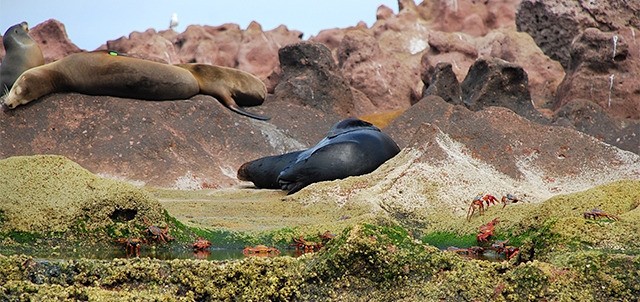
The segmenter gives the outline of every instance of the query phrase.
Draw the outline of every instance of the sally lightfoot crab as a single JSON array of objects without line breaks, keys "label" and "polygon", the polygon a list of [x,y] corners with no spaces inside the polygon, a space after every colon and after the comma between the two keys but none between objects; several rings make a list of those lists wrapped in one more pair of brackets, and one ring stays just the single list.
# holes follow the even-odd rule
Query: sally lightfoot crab
[{"label": "sally lightfoot crab", "polygon": [[483,215],[485,210],[484,202],[485,204],[486,202],[486,207],[490,207],[490,203],[495,205],[498,201],[496,197],[492,195],[480,193],[480,194],[475,197],[474,198],[468,209],[467,218],[467,220],[469,220],[475,212],[477,208],[479,212],[479,215]]},{"label": "sally lightfoot crab", "polygon": [[143,217],[143,221],[147,226],[147,233],[153,240],[165,243],[174,239],[173,237],[168,234],[169,229],[168,225],[163,228],[161,228],[157,226],[151,224],[146,217]]},{"label": "sally lightfoot crab", "polygon": [[243,254],[246,256],[274,256],[280,254],[280,252],[277,248],[273,247],[269,247],[264,245],[257,245],[254,247],[245,247],[243,250]]},{"label": "sally lightfoot crab", "polygon": [[620,218],[619,217],[615,215],[609,214],[597,208],[595,208],[591,210],[583,213],[583,217],[586,219],[591,219],[596,220],[602,218],[606,218],[612,220],[620,220]]},{"label": "sally lightfoot crab", "polygon": [[120,238],[115,241],[117,242],[124,245],[125,247],[127,257],[134,255],[137,257],[141,256],[140,255],[141,245],[146,242],[144,239],[138,238]]}]

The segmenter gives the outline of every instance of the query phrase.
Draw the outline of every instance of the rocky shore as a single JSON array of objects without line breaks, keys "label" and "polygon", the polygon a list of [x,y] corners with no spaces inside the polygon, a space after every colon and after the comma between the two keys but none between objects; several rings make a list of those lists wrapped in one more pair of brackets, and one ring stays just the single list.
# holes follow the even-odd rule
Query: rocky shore
[{"label": "rocky shore", "polygon": [[[156,102],[72,93],[53,94],[0,115],[0,196],[0,301],[47,300],[103,301],[108,300],[172,301],[257,300],[297,301],[444,300],[522,301],[527,300],[634,301],[640,294],[640,246],[637,240],[640,198],[640,101],[638,83],[640,44],[636,42],[640,6],[633,1],[575,2],[524,0],[479,2],[399,0],[397,13],[383,5],[377,9],[375,24],[325,30],[303,41],[301,32],[283,26],[266,31],[254,21],[246,30],[234,24],[190,26],[183,32],[149,30],[108,41],[100,48],[167,63],[207,63],[237,68],[253,73],[266,83],[269,94],[264,104],[246,109],[272,118],[266,122],[233,114],[211,96],[198,95],[188,100]],[[313,184],[290,196],[279,190],[259,190],[237,179],[236,170],[245,162],[261,157],[304,149],[317,143],[335,122],[354,115],[377,125],[397,142],[402,151],[371,174]],[[172,249],[190,252],[195,238],[208,239],[215,248],[241,249],[262,244],[288,250],[296,237],[316,241],[327,230],[337,235],[318,251],[300,256],[248,257],[239,260],[159,259],[153,254]],[[30,33],[40,45],[48,63],[81,50],[66,37],[64,24],[51,19],[32,28]],[[61,256],[62,246],[124,251],[123,239],[146,238],[140,257],[106,259]],[[513,204],[488,206],[484,215],[466,216],[471,200],[480,192],[501,196],[513,193],[523,201]],[[446,248],[454,246],[467,254],[475,246],[494,251],[494,243],[518,248],[513,258],[499,253],[497,261],[471,258]],[[476,239],[480,228],[498,217],[486,244]],[[149,232],[151,225],[165,231],[169,242],[161,242]]]}]

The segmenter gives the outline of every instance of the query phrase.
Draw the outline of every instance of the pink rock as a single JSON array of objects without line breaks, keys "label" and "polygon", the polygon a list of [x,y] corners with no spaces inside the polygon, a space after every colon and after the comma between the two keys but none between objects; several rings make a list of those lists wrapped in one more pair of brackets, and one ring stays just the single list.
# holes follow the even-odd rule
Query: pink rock
[{"label": "pink rock", "polygon": [[[355,29],[347,32],[342,40],[338,49],[339,67],[351,86],[361,91],[372,101],[376,111],[385,111],[409,107],[412,101],[418,99],[421,88],[418,65],[411,64],[412,60],[403,60],[389,53],[385,53],[380,47],[378,42],[369,30]],[[412,61],[418,61],[418,56]]]},{"label": "pink rock", "polygon": [[593,101],[602,107],[608,114],[619,119],[627,119],[640,120],[640,98],[638,98],[638,80],[637,76],[640,72],[640,59],[637,51],[631,50],[638,47],[633,45],[633,39],[627,39],[624,34],[612,32],[603,32],[595,28],[589,28],[575,39],[571,47],[571,61],[565,77],[558,89],[557,98],[553,108],[557,109],[576,99],[584,99]]},{"label": "pink rock", "polygon": [[438,0],[440,1],[424,1],[419,5],[417,9],[422,17],[430,21],[433,29],[446,32],[461,32],[476,36],[481,36],[486,34],[493,29],[506,28],[515,29],[514,23],[516,10],[521,0],[487,1],[460,1],[456,0],[450,1]]},{"label": "pink rock", "polygon": [[177,36],[175,42],[181,63],[201,63],[217,65],[229,67],[236,67],[237,63],[237,57],[242,39],[242,31],[238,25],[234,24],[224,24],[220,26],[205,26],[191,25],[182,33]]},{"label": "pink rock", "polygon": [[35,41],[39,44],[44,56],[46,63],[52,62],[62,58],[70,54],[83,51],[73,43],[72,43],[68,37],[64,24],[54,19],[50,19],[39,24],[32,28],[29,33]]},{"label": "pink rock", "polygon": [[284,46],[301,41],[301,37],[302,33],[298,31],[290,31],[284,26],[280,26],[268,32],[263,31],[261,25],[254,21],[248,27],[243,33],[238,53],[237,61],[238,63],[237,68],[251,73],[266,82],[266,80],[278,66],[278,50]]},{"label": "pink rock", "polygon": [[149,29],[144,32],[134,32],[130,34],[128,38],[122,37],[116,40],[107,41],[104,48],[108,50],[112,50],[124,53],[128,55],[155,61],[173,64],[180,63],[178,55],[172,42],[161,35],[152,29]]}]

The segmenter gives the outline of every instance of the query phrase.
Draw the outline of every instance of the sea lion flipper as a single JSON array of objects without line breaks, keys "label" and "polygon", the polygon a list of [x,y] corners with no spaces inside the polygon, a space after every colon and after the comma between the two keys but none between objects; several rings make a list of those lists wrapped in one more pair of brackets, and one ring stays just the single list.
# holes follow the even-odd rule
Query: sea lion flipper
[{"label": "sea lion flipper", "polygon": [[237,105],[235,101],[231,96],[227,95],[220,95],[218,97],[223,105],[228,108],[232,111],[245,116],[256,119],[261,120],[269,120],[270,118],[271,117],[264,116],[257,114],[252,113],[245,110],[241,107]]},{"label": "sea lion flipper", "polygon": [[240,107],[236,105],[232,106],[227,107],[232,111],[245,116],[256,119],[265,121],[271,119],[270,117],[264,116],[257,114],[252,113],[247,111]]},{"label": "sea lion flipper", "polygon": [[283,190],[289,190],[288,194],[292,194],[309,185],[316,182],[332,180],[343,178],[352,175],[357,175],[359,168],[359,163],[351,161],[358,151],[358,142],[352,141],[345,141],[336,143],[329,144],[315,150],[306,157],[299,158],[297,162],[282,171],[277,179]]}]

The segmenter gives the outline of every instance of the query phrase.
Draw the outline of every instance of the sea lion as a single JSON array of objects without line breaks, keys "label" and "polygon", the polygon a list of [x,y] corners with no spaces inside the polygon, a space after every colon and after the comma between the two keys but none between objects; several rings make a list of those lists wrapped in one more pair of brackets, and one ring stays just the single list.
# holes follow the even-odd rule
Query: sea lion
[{"label": "sea lion", "polygon": [[89,95],[103,95],[146,100],[167,100],[188,99],[199,93],[212,95],[233,111],[256,119],[268,119],[267,117],[251,114],[238,107],[233,98],[237,97],[241,104],[261,104],[267,92],[260,94],[260,85],[265,86],[258,78],[254,79],[247,73],[227,68],[202,64],[177,66],[130,57],[111,51],[96,51],[73,54],[57,61],[27,70],[20,76],[4,99],[4,105],[10,109],[28,103],[45,95],[56,92],[77,92]]},{"label": "sea lion", "polygon": [[267,90],[265,84],[257,77],[249,73],[236,69],[226,67],[191,63],[193,64],[176,64],[176,66],[189,70],[195,77],[198,81],[201,94],[210,95],[216,98],[224,105],[231,110],[242,115],[261,120],[267,120],[270,118],[248,112],[238,106],[254,106],[261,105],[264,101],[267,94]]},{"label": "sea lion", "polygon": [[29,29],[27,21],[22,23],[12,26],[4,33],[3,42],[6,54],[0,67],[0,95],[6,94],[12,87],[17,78],[25,71],[31,68],[45,64],[43,55],[39,46],[28,34]]},{"label": "sea lion", "polygon": [[292,194],[309,185],[316,182],[332,180],[370,173],[389,159],[395,156],[400,150],[395,142],[378,128],[367,122],[354,118],[349,118],[335,124],[329,131],[326,137],[313,147],[306,150],[287,153],[282,155],[265,157],[243,164],[238,172],[239,179],[252,181],[258,188],[279,188]]},{"label": "sea lion", "polygon": [[278,177],[281,171],[297,161],[299,154],[304,151],[293,151],[295,152],[286,153],[281,155],[269,156],[257,159],[243,164],[238,170],[237,175],[238,179],[253,182],[254,185],[259,188],[270,189],[280,189],[281,187],[278,181]]}]

